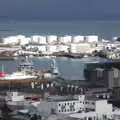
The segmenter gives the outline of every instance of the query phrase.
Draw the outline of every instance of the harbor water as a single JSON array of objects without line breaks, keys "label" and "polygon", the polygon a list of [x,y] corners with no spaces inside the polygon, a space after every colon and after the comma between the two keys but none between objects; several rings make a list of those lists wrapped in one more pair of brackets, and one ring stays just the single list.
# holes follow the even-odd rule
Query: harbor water
[{"label": "harbor water", "polygon": [[[79,59],[75,59],[63,57],[59,57],[55,58],[57,66],[59,70],[61,77],[67,80],[85,80],[84,75],[84,69],[85,69],[87,64],[89,63],[93,63],[104,62],[107,60],[105,59],[104,59],[97,57],[92,57]],[[0,70],[3,71],[3,69],[5,73],[11,73],[17,71],[17,67],[20,61],[20,58],[16,58],[15,60],[11,61],[0,61]],[[39,57],[35,58],[31,58],[36,68],[37,67],[39,69],[44,70],[42,71],[50,70],[50,68],[52,60],[47,58]],[[4,66],[3,68],[1,67]]]},{"label": "harbor water", "polygon": [[[61,57],[63,58],[56,58],[57,66],[59,70],[62,77],[68,80],[84,80],[84,75],[83,75],[85,64],[83,63],[78,59],[72,59]],[[0,61],[0,69],[2,72],[2,66],[4,66],[4,72],[7,73],[11,73],[17,71],[17,67],[19,63],[19,59],[17,59],[13,61]],[[49,70],[50,70],[51,61],[50,59],[42,58],[32,58],[32,60],[35,66],[40,69],[44,71]]]}]

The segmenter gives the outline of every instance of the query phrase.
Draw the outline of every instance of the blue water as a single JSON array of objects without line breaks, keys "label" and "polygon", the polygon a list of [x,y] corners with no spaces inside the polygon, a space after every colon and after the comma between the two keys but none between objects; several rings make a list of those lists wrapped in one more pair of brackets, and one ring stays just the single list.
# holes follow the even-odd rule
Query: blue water
[{"label": "blue water", "polygon": [[[101,59],[93,57],[78,59],[74,59],[62,57],[57,57],[55,60],[61,76],[66,79],[69,80],[85,80],[84,75],[84,70],[86,67],[87,63],[95,62],[95,63],[100,61],[101,62],[106,62],[106,60],[101,58]],[[4,72],[9,73],[11,73],[17,71],[17,67],[20,61],[19,58],[13,61],[0,61],[0,71],[2,71],[2,67],[4,64]],[[50,66],[52,61],[50,59],[44,58],[31,58],[35,66],[40,69],[44,71],[46,70],[50,70]]]},{"label": "blue water", "polygon": [[[62,77],[68,80],[83,80],[85,79],[83,74],[84,72],[85,64],[83,63],[78,59],[72,59],[61,57],[63,58],[56,58],[56,62],[60,73]],[[17,71],[17,67],[19,63],[19,59],[18,59],[14,61],[0,61],[0,71],[2,71],[2,65],[4,65],[4,72],[9,73],[13,73],[11,72]],[[40,69],[45,71],[46,70],[50,70],[51,60],[42,58],[33,58],[32,60],[35,66]]]},{"label": "blue water", "polygon": [[[38,34],[39,35],[54,34],[59,35],[63,35],[67,34],[72,35],[84,35],[95,34],[100,36],[100,38],[103,38],[111,40],[113,36],[119,36],[120,34],[120,21],[31,21],[16,21],[10,20],[12,21],[0,21],[0,38],[6,37],[8,36],[21,34],[27,36]],[[83,62],[79,59],[60,58],[57,58],[56,60],[61,74],[64,78],[68,79],[72,79],[75,80],[79,79],[83,80],[84,78],[83,71],[84,73],[84,68],[86,67],[86,63]],[[14,61],[6,61],[8,62],[2,61],[0,63],[0,67],[1,65],[1,64],[5,64],[5,71],[9,73],[13,72],[11,71],[16,71],[17,69],[16,67],[18,63],[18,60]],[[43,69],[49,69],[50,67],[50,61],[45,59],[33,59],[34,64],[40,68]]]}]

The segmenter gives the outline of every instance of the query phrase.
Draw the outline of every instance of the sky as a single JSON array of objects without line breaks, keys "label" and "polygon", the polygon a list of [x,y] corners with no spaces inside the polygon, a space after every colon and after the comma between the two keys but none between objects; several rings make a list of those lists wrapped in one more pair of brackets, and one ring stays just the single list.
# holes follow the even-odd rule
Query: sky
[{"label": "sky", "polygon": [[0,19],[31,19],[50,20],[72,20],[91,19],[100,19],[104,20],[108,19],[113,20],[120,20],[120,0],[0,0]]}]

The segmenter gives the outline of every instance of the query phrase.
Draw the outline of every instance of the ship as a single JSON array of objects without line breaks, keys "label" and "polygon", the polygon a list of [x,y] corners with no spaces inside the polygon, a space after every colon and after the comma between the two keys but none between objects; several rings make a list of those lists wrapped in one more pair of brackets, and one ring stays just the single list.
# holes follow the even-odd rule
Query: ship
[{"label": "ship", "polygon": [[41,78],[42,74],[40,70],[36,69],[32,62],[28,57],[24,57],[26,58],[21,59],[19,65],[18,64],[18,69],[17,71],[10,74],[6,74],[3,69],[5,67],[2,67],[2,72],[0,72],[0,86],[16,86],[25,85],[29,86],[33,83],[38,83],[40,84],[44,82],[50,81],[48,80],[45,81],[45,80]]},{"label": "ship", "polygon": [[30,61],[29,60],[27,57],[23,60],[24,59],[22,59],[18,66],[18,71],[14,72],[11,74],[7,74],[4,72],[4,68],[3,67],[5,66],[2,65],[2,72],[0,72],[0,80],[20,80],[25,79],[23,80],[28,79],[35,79],[38,77],[36,75],[32,75],[32,73],[30,73],[33,67],[33,63]]}]

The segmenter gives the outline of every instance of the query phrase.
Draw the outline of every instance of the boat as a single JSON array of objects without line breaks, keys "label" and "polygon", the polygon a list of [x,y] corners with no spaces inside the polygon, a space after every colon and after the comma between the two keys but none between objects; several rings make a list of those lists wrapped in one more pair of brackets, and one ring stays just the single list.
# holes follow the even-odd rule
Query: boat
[{"label": "boat", "polygon": [[60,75],[59,70],[56,64],[56,60],[53,58],[49,59],[51,60],[50,66],[50,70],[46,71],[44,71],[43,75],[45,79],[54,79],[59,77]]},{"label": "boat", "polygon": [[32,82],[36,82],[36,80],[40,79],[40,77],[41,73],[37,71],[37,73],[33,67],[35,66],[31,63],[33,62],[29,62],[27,57],[27,59],[26,59],[24,61],[22,60],[18,66],[18,70],[12,73],[8,74],[4,72],[4,67],[2,64],[2,71],[0,73],[0,86],[13,86],[17,87],[18,84],[18,86],[23,85],[29,85],[27,86],[31,85]]},{"label": "boat", "polygon": [[4,69],[3,71],[4,67],[2,64],[2,72],[0,72],[0,80],[22,80],[31,79],[35,79],[38,77],[34,75],[32,75],[32,71],[31,71],[33,67],[33,64],[31,60],[30,62],[26,56],[26,59],[24,60],[22,60],[22,63],[21,61],[18,67],[18,71],[11,73],[13,74],[8,74],[4,73]]}]

